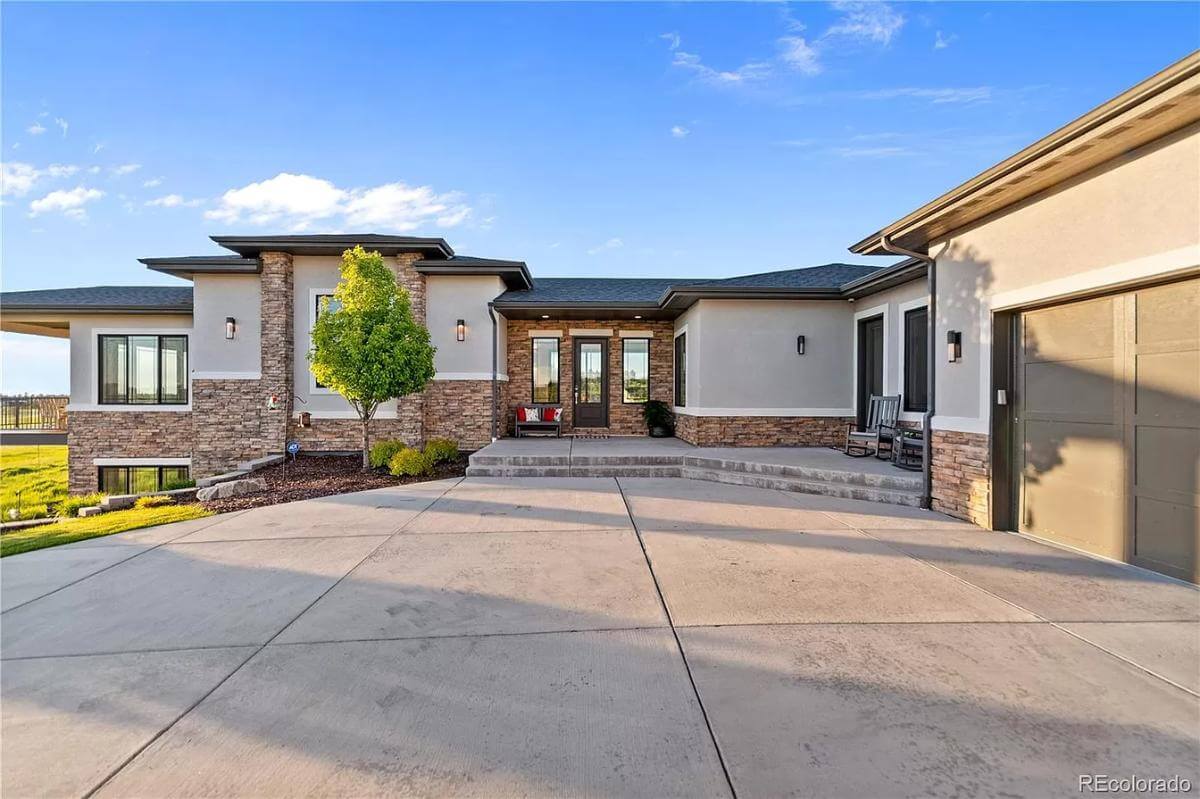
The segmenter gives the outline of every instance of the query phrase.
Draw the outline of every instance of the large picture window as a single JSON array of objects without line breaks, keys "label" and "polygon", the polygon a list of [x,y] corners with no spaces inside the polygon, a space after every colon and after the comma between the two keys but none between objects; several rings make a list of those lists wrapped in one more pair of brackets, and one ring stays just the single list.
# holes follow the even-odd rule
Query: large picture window
[{"label": "large picture window", "polygon": [[650,339],[623,339],[623,403],[646,403],[649,398],[649,355]]},{"label": "large picture window", "polygon": [[560,402],[560,379],[559,340],[555,338],[533,338],[532,343],[532,402],[552,404]]},{"label": "large picture window", "polygon": [[907,311],[904,316],[904,389],[903,406],[905,411],[924,412],[927,408],[927,386],[928,362],[927,330],[928,313],[926,307]]},{"label": "large picture window", "polygon": [[686,333],[681,333],[674,339],[674,404],[679,407],[686,407]]},{"label": "large picture window", "polygon": [[187,337],[167,335],[101,335],[99,339],[99,403],[107,404],[183,405],[188,403]]},{"label": "large picture window", "polygon": [[99,467],[99,487],[101,492],[112,495],[147,493],[181,487],[189,481],[189,467],[185,466],[103,466]]}]

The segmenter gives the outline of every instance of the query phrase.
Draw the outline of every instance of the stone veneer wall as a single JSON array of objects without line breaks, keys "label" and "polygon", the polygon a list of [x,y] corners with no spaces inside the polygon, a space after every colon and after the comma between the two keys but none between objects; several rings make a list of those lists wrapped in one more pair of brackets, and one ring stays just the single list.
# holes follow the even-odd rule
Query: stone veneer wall
[{"label": "stone veneer wall", "polygon": [[112,458],[187,457],[191,455],[193,413],[188,411],[67,411],[67,440],[69,456],[68,490],[72,493],[94,492],[98,486],[98,467],[92,462],[96,458]]},{"label": "stone veneer wall", "polygon": [[932,505],[934,510],[990,528],[990,439],[989,435],[934,429],[931,440],[932,478]]},{"label": "stone veneer wall", "polygon": [[463,450],[474,450],[487,445],[491,440],[491,380],[435,380],[425,393],[424,435],[426,439],[441,437],[456,439]]},{"label": "stone veneer wall", "polygon": [[281,411],[267,411],[266,406],[267,394],[261,380],[194,380],[191,385],[192,407],[191,455],[192,459],[191,471],[193,478],[217,474],[230,470],[240,462],[260,457],[271,449],[267,435]]},{"label": "stone veneer wall", "polygon": [[509,380],[505,393],[505,411],[502,415],[502,435],[512,435],[516,406],[532,402],[532,340],[529,335],[531,330],[556,330],[562,333],[559,348],[560,374],[560,403],[563,407],[563,433],[574,431],[572,400],[573,396],[574,340],[570,335],[570,329],[613,329],[613,334],[609,341],[608,363],[609,371],[609,424],[606,432],[618,435],[644,435],[648,432],[642,415],[642,404],[623,403],[621,330],[645,330],[653,333],[650,343],[650,398],[671,403],[673,390],[673,345],[674,323],[670,321],[622,320],[511,320],[507,320],[507,372]]},{"label": "stone veneer wall", "polygon": [[678,414],[676,418],[676,437],[698,446],[728,446],[732,447],[779,446],[827,446],[844,444],[847,425],[854,420],[849,417],[698,416]]}]

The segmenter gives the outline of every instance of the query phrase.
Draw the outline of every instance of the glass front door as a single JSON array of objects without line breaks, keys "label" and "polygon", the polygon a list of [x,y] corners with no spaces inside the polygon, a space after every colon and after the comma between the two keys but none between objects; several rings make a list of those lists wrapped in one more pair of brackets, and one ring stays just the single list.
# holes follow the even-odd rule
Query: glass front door
[{"label": "glass front door", "polygon": [[603,339],[577,339],[575,343],[574,396],[574,426],[579,427],[606,427],[608,423],[608,396],[607,341]]}]

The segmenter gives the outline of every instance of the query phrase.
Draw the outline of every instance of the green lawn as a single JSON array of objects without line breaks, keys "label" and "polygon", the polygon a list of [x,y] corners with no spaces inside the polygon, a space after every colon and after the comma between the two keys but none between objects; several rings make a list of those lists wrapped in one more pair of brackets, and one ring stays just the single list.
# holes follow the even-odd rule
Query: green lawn
[{"label": "green lawn", "polygon": [[206,517],[214,514],[199,505],[193,504],[115,511],[86,518],[77,518],[12,532],[0,536],[0,557],[155,525]]},{"label": "green lawn", "polygon": [[40,518],[49,515],[48,504],[62,500],[67,494],[67,445],[20,446],[0,446],[0,515],[3,521],[9,521],[9,509],[18,507],[17,495],[20,491],[20,519]]}]

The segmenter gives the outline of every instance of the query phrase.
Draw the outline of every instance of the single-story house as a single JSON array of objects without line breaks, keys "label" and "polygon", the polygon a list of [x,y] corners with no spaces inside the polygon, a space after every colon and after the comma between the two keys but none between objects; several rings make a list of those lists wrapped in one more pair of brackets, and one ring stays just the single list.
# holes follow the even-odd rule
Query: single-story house
[{"label": "single-story house", "polygon": [[1018,530],[1195,581],[1200,498],[1200,53],[1192,55],[854,245],[853,253],[903,258],[884,268],[840,263],[775,271],[755,271],[752,247],[727,279],[535,278],[524,262],[460,256],[442,238],[366,235],[213,236],[229,254],[141,259],[148,268],[191,282],[189,287],[101,287],[10,292],[0,295],[0,329],[71,339],[71,395],[68,413],[71,490],[114,490],[215,474],[298,441],[308,450],[350,450],[359,445],[355,414],[344,400],[315,382],[305,357],[312,322],[337,283],[340,252],[359,243],[386,256],[437,346],[435,379],[424,393],[380,408],[372,434],[411,441],[449,435],[471,449],[511,432],[516,407],[534,402],[563,406],[563,431],[643,436],[642,402],[658,398],[675,406],[678,437],[701,446],[836,445],[873,394],[900,394],[902,423],[932,430],[927,460],[932,507],[988,527]]}]

